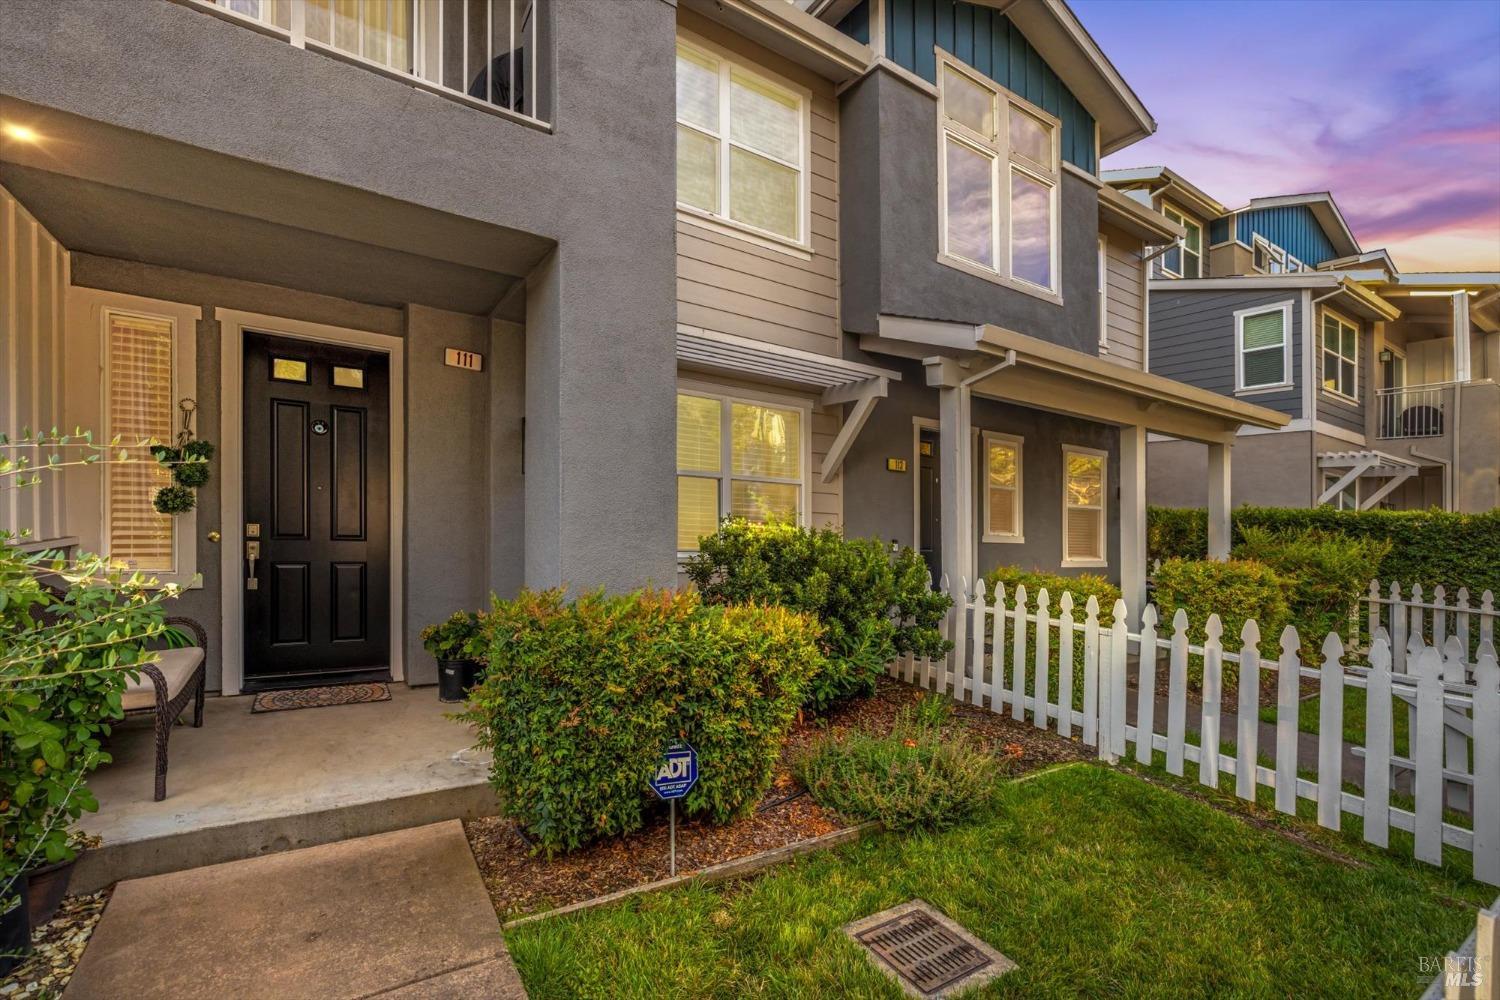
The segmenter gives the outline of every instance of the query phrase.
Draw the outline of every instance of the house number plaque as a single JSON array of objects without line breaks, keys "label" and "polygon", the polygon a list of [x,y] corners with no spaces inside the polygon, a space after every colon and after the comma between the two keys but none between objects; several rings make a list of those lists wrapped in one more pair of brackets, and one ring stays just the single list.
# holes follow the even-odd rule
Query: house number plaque
[{"label": "house number plaque", "polygon": [[470,371],[479,372],[483,370],[483,356],[479,353],[452,348],[445,348],[445,365]]}]

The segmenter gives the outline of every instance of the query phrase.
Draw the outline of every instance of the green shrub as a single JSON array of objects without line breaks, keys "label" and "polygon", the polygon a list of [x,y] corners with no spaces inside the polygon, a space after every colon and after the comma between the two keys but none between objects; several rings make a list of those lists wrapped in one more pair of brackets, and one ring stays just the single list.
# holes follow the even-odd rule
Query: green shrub
[{"label": "green shrub", "polygon": [[[1221,639],[1224,649],[1237,652],[1241,645],[1241,632],[1246,621],[1253,618],[1258,623],[1262,656],[1278,656],[1280,634],[1290,620],[1286,582],[1264,563],[1244,560],[1217,561],[1172,559],[1163,563],[1155,576],[1155,603],[1160,616],[1159,635],[1170,636],[1172,619],[1179,607],[1187,612],[1189,642],[1201,645],[1206,639],[1205,629],[1209,615],[1218,614],[1223,628]],[[1189,679],[1194,685],[1201,684],[1202,668],[1201,658],[1194,656],[1189,659]],[[1223,675],[1226,684],[1232,683],[1238,672],[1234,664],[1225,661]]]},{"label": "green shrub", "polygon": [[1235,550],[1235,558],[1255,560],[1271,567],[1286,583],[1291,619],[1301,638],[1304,659],[1317,663],[1321,658],[1321,645],[1328,632],[1348,633],[1351,617],[1392,545],[1387,539],[1353,538],[1316,529],[1306,531],[1274,530],[1248,525],[1240,528],[1240,541]]},{"label": "green shrub", "polygon": [[425,650],[437,660],[466,660],[483,661],[487,656],[488,640],[482,628],[485,615],[459,609],[441,623],[430,624],[422,629],[419,636]]},{"label": "green shrub", "polygon": [[[1352,511],[1323,507],[1313,509],[1240,507],[1232,515],[1235,538],[1241,539],[1245,527],[1259,527],[1278,532],[1309,530],[1392,543],[1392,547],[1380,561],[1375,575],[1385,587],[1396,581],[1405,589],[1420,583],[1427,592],[1441,583],[1450,594],[1465,586],[1476,598],[1485,588],[1500,593],[1500,509],[1474,515],[1439,511]],[[1206,554],[1206,514],[1203,510],[1151,507],[1148,513],[1148,546],[1150,558],[1203,558]]]},{"label": "green shrub", "polygon": [[847,539],[832,529],[813,530],[786,523],[756,524],[732,518],[700,541],[700,552],[687,563],[686,572],[707,604],[769,603],[816,615],[823,627],[821,645],[828,663],[808,687],[806,707],[816,713],[847,697],[872,693],[887,664],[898,655],[938,656],[951,648],[938,629],[952,602],[948,595],[928,589],[928,568],[918,554],[907,547],[893,553],[876,539]]},{"label": "green shrub", "polygon": [[494,601],[485,625],[490,650],[486,678],[471,691],[463,719],[478,727],[481,745],[493,750],[491,778],[505,809],[548,852],[573,850],[597,838],[628,833],[642,827],[648,805],[647,785],[667,744],[685,739],[699,752],[700,781],[680,804],[686,814],[723,822],[748,812],[767,790],[788,729],[822,660],[817,644],[820,629],[814,617],[771,606],[705,606],[691,592],[645,591],[619,596],[590,595],[568,604],[556,590]]},{"label": "green shrub", "polygon": [[[1006,607],[1014,608],[1016,586],[1025,585],[1028,610],[1035,612],[1039,590],[1046,587],[1049,597],[1049,617],[1058,618],[1061,595],[1066,591],[1073,596],[1073,619],[1080,624],[1085,620],[1088,597],[1096,597],[1099,608],[1099,622],[1101,630],[1112,627],[1114,604],[1122,595],[1121,590],[1102,576],[1095,574],[1064,576],[1010,566],[998,566],[985,575],[987,601],[993,606],[996,587],[1004,584]],[[1073,637],[1072,668],[1072,706],[1081,708],[1084,688],[1085,651],[1084,633],[1076,630]],[[1049,698],[1055,701],[1060,681],[1060,653],[1059,630],[1049,629]],[[1026,644],[1027,656],[1025,691],[1035,693],[1035,671],[1036,625],[1028,623]],[[1008,688],[1014,673],[1012,624],[1007,624],[1005,656]]]},{"label": "green shrub", "polygon": [[905,709],[889,736],[877,736],[857,730],[838,736],[829,734],[812,745],[794,764],[797,776],[818,803],[853,820],[880,820],[888,829],[947,829],[973,816],[991,801],[1001,769],[1000,763],[964,730],[946,734],[932,721],[936,712]]}]

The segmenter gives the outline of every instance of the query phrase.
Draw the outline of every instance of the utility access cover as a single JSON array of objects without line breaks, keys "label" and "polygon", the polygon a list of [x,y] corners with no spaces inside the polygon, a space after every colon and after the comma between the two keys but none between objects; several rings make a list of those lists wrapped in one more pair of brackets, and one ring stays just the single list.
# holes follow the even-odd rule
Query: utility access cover
[{"label": "utility access cover", "polygon": [[921,900],[915,900],[848,925],[845,929],[855,941],[864,946],[877,966],[900,982],[907,994],[924,1000],[946,997],[997,977],[1015,968],[1015,963]]}]

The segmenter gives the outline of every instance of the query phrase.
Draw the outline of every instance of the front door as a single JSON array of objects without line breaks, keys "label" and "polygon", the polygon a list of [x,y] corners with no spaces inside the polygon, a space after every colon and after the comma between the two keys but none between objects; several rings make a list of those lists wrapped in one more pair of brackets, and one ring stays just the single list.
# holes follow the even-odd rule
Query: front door
[{"label": "front door", "polygon": [[932,575],[934,587],[938,586],[942,576],[940,556],[941,549],[940,488],[938,457],[938,433],[923,430],[919,434],[918,476],[918,551],[925,560]]},{"label": "front door", "polygon": [[389,383],[387,355],[360,349],[247,333],[244,351],[244,529],[238,542],[243,551],[245,600],[244,671],[247,685],[261,687],[389,677]]}]

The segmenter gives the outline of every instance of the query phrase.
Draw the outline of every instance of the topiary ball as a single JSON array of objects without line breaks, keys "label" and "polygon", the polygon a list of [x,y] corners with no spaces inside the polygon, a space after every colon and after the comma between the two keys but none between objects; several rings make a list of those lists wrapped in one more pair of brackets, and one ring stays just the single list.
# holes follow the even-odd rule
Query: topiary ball
[{"label": "topiary ball", "polygon": [[211,442],[203,440],[193,440],[185,444],[182,450],[184,457],[191,459],[200,459],[206,462],[213,457],[216,448]]},{"label": "topiary ball", "polygon": [[167,445],[158,444],[150,446],[150,452],[156,461],[164,465],[169,465],[180,460],[182,456],[180,450]]},{"label": "topiary ball", "polygon": [[173,477],[175,482],[183,487],[195,488],[203,486],[210,480],[210,470],[206,461],[188,461],[173,466]]},{"label": "topiary ball", "polygon": [[163,487],[156,492],[153,498],[153,507],[159,513],[166,515],[176,515],[192,511],[196,503],[196,493],[186,486],[175,484]]}]

